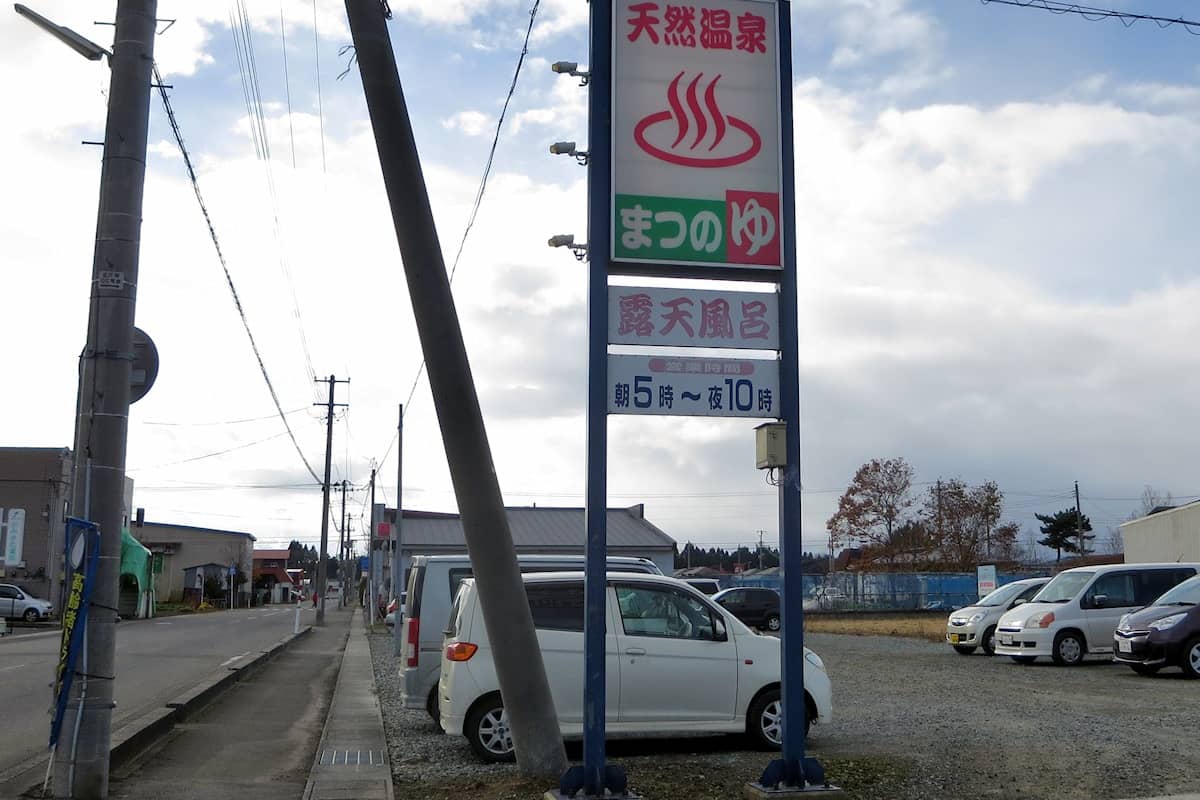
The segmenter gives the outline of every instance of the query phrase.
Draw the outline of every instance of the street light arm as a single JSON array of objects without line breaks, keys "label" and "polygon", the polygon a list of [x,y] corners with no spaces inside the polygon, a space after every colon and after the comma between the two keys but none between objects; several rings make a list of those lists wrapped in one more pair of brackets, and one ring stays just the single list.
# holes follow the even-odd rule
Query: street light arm
[{"label": "street light arm", "polygon": [[56,38],[81,55],[91,61],[98,61],[104,56],[112,57],[112,52],[70,29],[56,24],[20,3],[14,3],[14,10],[21,16],[27,19],[40,28]]}]

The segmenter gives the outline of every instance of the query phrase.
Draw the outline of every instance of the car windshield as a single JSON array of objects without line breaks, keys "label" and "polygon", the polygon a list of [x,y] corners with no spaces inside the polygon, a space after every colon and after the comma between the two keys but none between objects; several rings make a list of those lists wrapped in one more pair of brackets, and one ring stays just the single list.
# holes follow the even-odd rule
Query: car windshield
[{"label": "car windshield", "polygon": [[1064,572],[1053,578],[1031,601],[1035,603],[1063,603],[1073,599],[1090,580],[1094,576],[1095,572]]},{"label": "car windshield", "polygon": [[1012,583],[998,588],[987,595],[975,604],[978,606],[991,607],[1005,605],[1008,603],[1025,587],[1016,583]]},{"label": "car windshield", "polygon": [[1200,575],[1184,581],[1165,593],[1156,600],[1152,605],[1195,605],[1200,604]]}]

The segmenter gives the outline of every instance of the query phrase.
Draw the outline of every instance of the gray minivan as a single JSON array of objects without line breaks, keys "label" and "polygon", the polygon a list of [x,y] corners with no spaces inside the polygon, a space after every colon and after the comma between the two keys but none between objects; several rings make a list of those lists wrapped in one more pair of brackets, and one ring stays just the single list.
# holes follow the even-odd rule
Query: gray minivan
[{"label": "gray minivan", "polygon": [[[401,634],[404,645],[399,669],[401,681],[401,700],[405,708],[426,710],[434,720],[438,719],[437,689],[440,673],[443,631],[449,620],[453,602],[462,581],[474,575],[467,555],[448,556],[414,556],[409,567]],[[518,563],[522,572],[547,572],[584,569],[585,559],[583,555],[518,555]],[[607,571],[662,574],[660,568],[650,559],[634,557],[608,556]]]}]

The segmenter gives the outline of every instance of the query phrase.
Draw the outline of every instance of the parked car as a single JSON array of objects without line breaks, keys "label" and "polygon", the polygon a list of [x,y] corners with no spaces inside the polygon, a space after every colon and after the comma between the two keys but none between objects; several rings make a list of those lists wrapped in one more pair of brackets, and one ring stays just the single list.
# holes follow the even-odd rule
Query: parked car
[{"label": "parked car", "polygon": [[[470,560],[466,555],[414,556],[409,570],[401,621],[404,650],[400,667],[402,706],[411,709],[425,709],[436,722],[439,714],[437,692],[442,638],[456,593],[462,581],[473,576]],[[584,556],[518,555],[518,564],[523,572],[538,572],[583,569],[585,562]],[[661,570],[653,561],[643,558],[610,556],[607,560],[607,570],[661,574]]]},{"label": "parked car", "polygon": [[685,582],[692,586],[706,595],[713,595],[721,590],[720,584],[716,579],[708,578],[684,578]]},{"label": "parked car", "polygon": [[745,587],[735,587],[712,594],[712,600],[727,610],[746,625],[771,631],[779,631],[781,626],[780,595],[772,589]]},{"label": "parked car", "polygon": [[[681,580],[658,575],[609,573],[607,592],[606,735],[616,736],[632,734],[665,736],[677,733],[747,733],[760,748],[779,749],[781,742],[780,713],[781,644],[779,638],[759,635]],[[444,644],[439,685],[440,723],[447,735],[465,736],[475,753],[486,762],[512,761],[514,750],[474,580],[466,580],[458,594]],[[570,738],[582,735],[584,707],[584,586],[582,572],[526,574],[524,580],[562,736]],[[832,689],[821,658],[805,648],[804,681],[806,706],[805,735],[812,723],[832,720]]]},{"label": "parked car", "polygon": [[1124,616],[1120,621],[1114,635],[1114,661],[1127,664],[1136,672],[1143,675],[1152,675],[1164,667],[1178,666],[1188,678],[1200,678],[1200,575],[1184,581],[1168,591],[1146,608]]},{"label": "parked car", "polygon": [[997,623],[1004,613],[1027,602],[1048,582],[1049,578],[1034,578],[1010,582],[994,590],[974,604],[957,610],[950,614],[947,621],[946,640],[959,654],[968,655],[981,647],[988,656],[994,654],[994,637]]},{"label": "parked car", "polygon": [[386,608],[386,614],[384,620],[386,627],[390,629],[394,627],[396,614],[404,606],[406,592],[401,592],[400,598],[393,598]]},{"label": "parked car", "polygon": [[53,605],[48,601],[35,596],[15,584],[0,584],[0,617],[11,619],[20,619],[28,623],[32,623],[50,618],[53,614]]},{"label": "parked car", "polygon": [[1149,604],[1169,589],[1198,573],[1200,563],[1149,563],[1078,567],[1062,571],[1052,579],[1026,604],[1005,613],[997,625],[995,653],[1012,657],[1017,663],[1031,663],[1039,657],[1048,655],[1057,665],[1078,665],[1087,654],[1112,654],[1115,629],[1125,614]]}]

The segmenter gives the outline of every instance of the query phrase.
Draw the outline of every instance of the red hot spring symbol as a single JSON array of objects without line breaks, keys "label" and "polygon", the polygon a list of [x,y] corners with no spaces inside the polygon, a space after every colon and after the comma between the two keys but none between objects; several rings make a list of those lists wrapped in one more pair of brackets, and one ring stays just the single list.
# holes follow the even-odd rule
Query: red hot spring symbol
[{"label": "red hot spring symbol", "polygon": [[[681,101],[680,85],[685,73],[680,71],[667,88],[667,102],[670,109],[651,114],[637,123],[634,130],[635,141],[642,150],[653,157],[672,164],[701,168],[723,168],[744,163],[755,157],[763,147],[760,134],[744,120],[723,114],[716,101],[716,87],[722,76],[718,74],[703,88],[703,108],[699,96],[702,72],[687,84]],[[714,153],[726,138],[730,128],[740,132],[739,141],[731,138],[732,147],[727,146]],[[676,135],[668,145],[670,135],[669,126],[659,125],[673,121]],[[731,148],[737,148],[737,152],[729,153]]]}]

